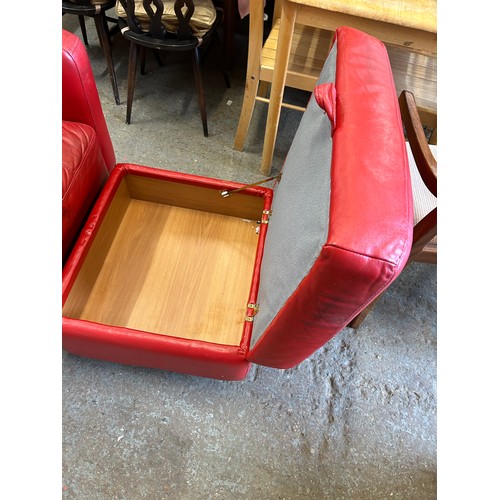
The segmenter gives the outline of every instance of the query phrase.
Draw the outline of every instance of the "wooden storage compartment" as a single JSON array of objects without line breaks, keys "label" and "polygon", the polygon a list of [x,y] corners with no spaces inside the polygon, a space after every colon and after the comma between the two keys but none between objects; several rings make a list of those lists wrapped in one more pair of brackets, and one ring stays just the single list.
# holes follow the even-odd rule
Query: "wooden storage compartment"
[{"label": "wooden storage compartment", "polygon": [[83,261],[63,307],[64,317],[139,330],[150,333],[236,346],[241,343],[251,286],[256,272],[256,256],[259,239],[258,222],[262,217],[264,199],[239,192],[224,199],[216,188],[130,174],[126,174],[120,182],[100,226],[95,233],[89,250]]},{"label": "wooden storage compartment", "polygon": [[117,164],[102,190],[64,266],[62,278],[63,311],[61,344],[68,353],[112,362],[226,380],[243,380],[252,362],[280,369],[292,368],[317,351],[354,318],[395,280],[409,259],[413,230],[411,178],[392,71],[384,44],[363,32],[346,27],[337,29],[336,52],[331,50],[320,76],[320,88],[310,100],[282,170],[273,187],[261,186],[272,179],[249,185],[126,163]]}]

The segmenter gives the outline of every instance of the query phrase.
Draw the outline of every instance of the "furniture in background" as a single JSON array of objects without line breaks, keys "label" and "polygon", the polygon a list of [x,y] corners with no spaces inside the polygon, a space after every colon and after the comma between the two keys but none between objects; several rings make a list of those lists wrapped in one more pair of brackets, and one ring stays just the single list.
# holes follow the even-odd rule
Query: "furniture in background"
[{"label": "furniture in background", "polygon": [[[62,0],[62,13],[65,14],[77,15],[79,19],[82,35],[85,45],[88,45],[85,23],[85,17],[92,17],[94,20],[100,43],[103,49],[111,81],[116,104],[120,105],[118,86],[116,78],[111,47],[111,35],[118,31],[117,19],[106,16],[107,11],[115,8],[116,0]],[[116,25],[111,31],[107,22],[114,22]]]},{"label": "furniture in background", "polygon": [[[274,10],[271,30],[263,45],[264,31],[263,26],[264,0],[252,0],[249,5],[250,13],[249,44],[245,90],[240,118],[234,141],[233,148],[239,151],[243,150],[256,101],[270,103],[268,95],[269,85],[273,80],[277,47],[281,21],[281,0],[276,0]],[[311,92],[314,88],[332,44],[333,36],[333,31],[300,25],[295,25],[290,51],[290,62],[286,76],[286,86]],[[282,106],[301,111],[306,108],[282,102]]]},{"label": "furniture in background", "polygon": [[114,150],[103,113],[90,62],[85,47],[77,36],[63,29],[62,34],[62,202],[62,257],[65,261],[88,213],[109,174],[114,167],[116,162]]},{"label": "furniture in background", "polygon": [[[117,0],[117,10],[122,34],[130,43],[126,123],[130,124],[135,85],[138,50],[153,49],[159,63],[162,63],[158,52],[165,51],[187,52],[191,54],[198,97],[199,108],[205,137],[209,136],[208,131],[206,105],[200,62],[200,51],[206,48],[214,39],[220,45],[216,29],[218,20],[217,11],[212,0],[181,0],[170,1],[160,0],[145,1]],[[226,71],[222,69],[226,85],[230,86]],[[141,73],[144,73],[144,59],[142,59]],[[141,58],[145,57],[142,51]]]},{"label": "furniture in background", "polygon": [[221,0],[223,7],[224,14],[223,17],[223,36],[224,56],[225,68],[230,69],[233,67],[235,50],[234,41],[235,35],[236,17],[238,10],[236,2],[238,0]]},{"label": "furniture in background", "polygon": [[[419,116],[414,95],[410,92],[404,91],[400,94],[399,101],[404,127],[408,141],[407,146],[411,178],[414,207],[414,225],[411,251],[406,266],[412,262],[437,263],[437,146],[429,145]],[[358,328],[375,305],[374,301],[368,306],[348,325],[353,328]]]},{"label": "furniture in background", "polygon": [[[291,85],[292,62],[296,51],[297,30],[302,26],[331,31],[340,26],[349,26],[359,29],[376,37],[385,43],[387,47],[401,49],[431,58],[423,73],[415,74],[412,82],[408,80],[408,75],[412,76],[409,66],[413,65],[413,60],[403,58],[398,61],[396,55],[393,72],[401,68],[404,79],[395,78],[397,90],[413,89],[413,82],[419,80],[417,88],[423,85],[423,90],[418,92],[417,102],[419,106],[419,96],[426,93],[427,67],[434,68],[434,74],[430,78],[430,86],[435,82],[435,60],[437,53],[437,41],[436,0],[386,0],[382,2],[373,2],[369,0],[280,0],[282,5],[278,34],[277,45],[272,55],[273,66],[271,87],[261,167],[261,172],[266,176],[270,172],[285,85]],[[250,34],[246,91],[234,147],[241,150],[256,99],[256,89],[258,85],[263,64],[262,31],[258,26],[262,21],[262,14],[259,10],[263,2],[251,2],[250,16],[254,18]],[[435,123],[432,106],[424,103],[426,117]],[[299,46],[304,46],[305,42],[300,39]]]}]

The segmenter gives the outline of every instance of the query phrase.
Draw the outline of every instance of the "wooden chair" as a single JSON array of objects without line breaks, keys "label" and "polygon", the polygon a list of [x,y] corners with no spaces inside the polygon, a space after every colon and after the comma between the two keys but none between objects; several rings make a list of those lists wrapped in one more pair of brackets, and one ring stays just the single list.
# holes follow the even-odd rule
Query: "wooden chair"
[{"label": "wooden chair", "polygon": [[[200,113],[205,137],[208,137],[208,130],[205,98],[200,63],[200,51],[208,46],[213,39],[220,45],[216,29],[217,25],[217,12],[212,0],[136,0],[117,0],[117,11],[123,35],[130,43],[126,123],[130,124],[136,76],[137,58],[138,53],[141,48],[141,73],[144,73],[144,48],[153,49],[158,62],[162,64],[158,51],[180,51],[191,52]],[[231,87],[226,73],[222,68],[226,86]]]},{"label": "wooden chair", "polygon": [[[419,262],[437,264],[437,160],[437,146],[429,145],[417,108],[414,95],[408,91],[404,91],[400,94],[399,101],[401,114],[408,142],[407,147],[409,155],[410,170],[414,205],[414,224],[412,248],[406,266],[412,262]],[[358,329],[377,301],[373,301],[348,324],[352,328]]]},{"label": "wooden chair", "polygon": [[[111,48],[111,36],[118,31],[118,26],[117,19],[106,16],[107,11],[115,8],[116,0],[62,0],[62,13],[65,14],[77,15],[79,20],[83,39],[86,46],[88,46],[87,34],[85,24],[85,17],[90,17],[94,19],[95,24],[101,46],[102,46],[110,76],[112,86],[116,104],[120,104],[119,94]],[[109,28],[108,21],[116,24],[111,31]]]},{"label": "wooden chair", "polygon": [[[276,0],[273,15],[273,23],[269,35],[263,44],[264,31],[263,26],[264,0],[250,0],[249,43],[245,91],[240,118],[233,146],[235,150],[242,151],[249,127],[256,101],[270,103],[267,94],[269,86],[272,81],[276,57],[276,53],[281,17],[281,0]],[[334,32],[308,26],[296,25],[292,41],[292,46],[285,85],[294,88],[311,92],[314,88],[332,44]],[[301,111],[306,108],[283,102],[281,106]]]}]

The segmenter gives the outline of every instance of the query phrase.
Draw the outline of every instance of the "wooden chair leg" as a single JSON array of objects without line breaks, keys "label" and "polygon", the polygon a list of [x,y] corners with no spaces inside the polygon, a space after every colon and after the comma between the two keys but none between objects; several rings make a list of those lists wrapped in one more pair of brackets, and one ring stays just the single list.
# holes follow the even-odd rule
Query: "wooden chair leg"
[{"label": "wooden chair leg", "polygon": [[348,325],[350,327],[354,329],[358,329],[361,325],[370,312],[371,312],[379,298],[377,298],[361,311]]},{"label": "wooden chair leg", "polygon": [[[146,51],[145,47],[140,46],[140,51],[141,71],[141,75],[145,75],[146,73],[145,69]],[[164,66],[163,62],[161,58],[160,51],[156,49],[152,49],[153,57],[154,55],[155,59],[160,67]]]},{"label": "wooden chair leg", "polygon": [[[231,88],[229,77],[226,70],[226,62],[224,58],[220,58],[221,66],[221,70],[223,74],[223,77],[225,82],[226,88]],[[223,53],[223,47],[219,36],[217,31],[216,30],[214,34],[217,45],[218,50],[222,53]]]},{"label": "wooden chair leg", "polygon": [[85,20],[85,16],[81,15],[78,16],[78,17],[84,43],[87,46],[89,46],[86,29]]},{"label": "wooden chair leg", "polygon": [[208,138],[208,130],[205,97],[204,93],[202,77],[201,72],[199,52],[198,48],[193,49],[193,63],[195,80],[198,93],[198,100],[201,118],[203,126],[204,136]]},{"label": "wooden chair leg", "polygon": [[153,54],[157,62],[160,67],[164,66],[163,62],[161,58],[160,51],[153,49]]},{"label": "wooden chair leg", "polygon": [[132,107],[134,93],[135,87],[136,74],[137,60],[138,46],[130,41],[129,61],[128,72],[128,84],[127,103],[126,120],[126,124],[130,124]]},{"label": "wooden chair leg", "polygon": [[140,68],[140,73],[141,75],[145,75],[145,66],[146,52],[145,47],[141,46],[139,49]]},{"label": "wooden chair leg", "polygon": [[97,15],[94,17],[96,28],[105,57],[107,64],[115,99],[116,104],[119,105],[120,103],[118,88],[114,67],[114,64],[112,56],[110,39],[109,34],[109,30],[106,23],[107,23],[106,18],[104,13]]}]

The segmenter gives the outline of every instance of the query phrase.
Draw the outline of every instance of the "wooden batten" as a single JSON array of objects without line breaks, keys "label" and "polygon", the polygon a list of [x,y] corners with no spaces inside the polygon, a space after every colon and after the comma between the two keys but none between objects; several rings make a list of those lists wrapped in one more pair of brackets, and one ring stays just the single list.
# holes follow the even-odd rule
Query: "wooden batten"
[{"label": "wooden batten", "polygon": [[262,214],[264,200],[260,197],[238,194],[225,198],[215,189],[131,175],[127,175],[117,191],[63,308],[63,316],[135,329],[152,333],[229,345],[239,345],[241,341],[259,237],[256,228]]},{"label": "wooden batten", "polygon": [[176,181],[159,180],[138,175],[128,175],[126,178],[131,197],[152,202],[172,205],[219,214],[253,220],[260,220],[263,208],[262,198],[245,194],[236,193],[226,198],[221,195],[219,190],[206,187],[180,183]]}]

